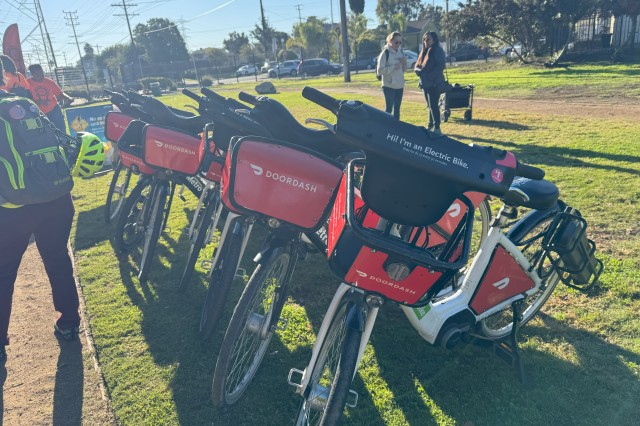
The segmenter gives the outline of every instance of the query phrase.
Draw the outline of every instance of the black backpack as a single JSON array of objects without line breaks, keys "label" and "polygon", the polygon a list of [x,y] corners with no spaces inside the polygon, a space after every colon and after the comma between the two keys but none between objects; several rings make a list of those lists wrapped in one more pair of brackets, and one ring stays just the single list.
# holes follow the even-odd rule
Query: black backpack
[{"label": "black backpack", "polygon": [[73,183],[67,158],[50,121],[46,117],[32,100],[0,91],[0,207],[17,207],[24,205],[49,202],[71,192]]},{"label": "black backpack", "polygon": [[[385,54],[385,62],[387,62],[389,57],[389,50],[385,48],[384,52]],[[376,72],[376,76],[379,81],[381,81],[382,77],[382,75],[381,75]],[[380,57],[383,55],[379,55],[378,60],[378,65],[380,65],[379,63],[380,61]]]}]

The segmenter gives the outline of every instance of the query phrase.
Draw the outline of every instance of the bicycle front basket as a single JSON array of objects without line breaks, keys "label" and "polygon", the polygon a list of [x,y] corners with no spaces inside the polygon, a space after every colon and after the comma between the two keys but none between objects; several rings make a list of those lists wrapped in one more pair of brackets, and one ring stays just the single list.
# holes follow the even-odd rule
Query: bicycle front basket
[{"label": "bicycle front basket", "polygon": [[223,176],[223,185],[222,200],[232,210],[246,214],[279,219],[302,231],[315,231],[324,223],[329,212],[343,171],[336,162],[322,155],[293,144],[254,136],[250,136],[233,141],[227,155]]}]

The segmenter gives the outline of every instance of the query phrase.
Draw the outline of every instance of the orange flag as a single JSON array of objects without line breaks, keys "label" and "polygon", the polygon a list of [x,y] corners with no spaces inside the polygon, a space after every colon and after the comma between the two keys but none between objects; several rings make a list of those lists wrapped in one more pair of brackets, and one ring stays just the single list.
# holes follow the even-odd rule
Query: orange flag
[{"label": "orange flag", "polygon": [[3,53],[12,58],[15,63],[17,70],[26,76],[26,69],[23,57],[17,24],[11,24],[5,31],[3,39]]}]

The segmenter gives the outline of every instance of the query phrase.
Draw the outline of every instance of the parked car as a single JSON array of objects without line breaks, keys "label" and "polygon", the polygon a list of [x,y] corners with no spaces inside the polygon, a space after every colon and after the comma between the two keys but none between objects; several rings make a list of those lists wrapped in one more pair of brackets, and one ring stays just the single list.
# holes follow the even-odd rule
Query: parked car
[{"label": "parked car", "polygon": [[452,62],[459,61],[478,59],[484,59],[488,57],[489,53],[487,49],[483,48],[470,44],[460,44],[447,56],[447,60],[451,60]]},{"label": "parked car", "polygon": [[325,74],[339,74],[342,70],[342,65],[330,63],[327,59],[323,58],[312,58],[303,60],[298,66],[298,74],[304,76],[318,75]]},{"label": "parked car", "polygon": [[298,60],[288,60],[276,65],[268,70],[269,77],[274,78],[278,77],[287,76],[295,77],[298,73],[298,64],[302,61]]},{"label": "parked car", "polygon": [[269,69],[271,69],[277,66],[277,62],[275,61],[266,61],[260,69],[260,72],[263,73],[267,73]]},{"label": "parked car", "polygon": [[254,65],[242,65],[236,72],[236,76],[242,76],[253,75],[258,73],[258,68]]},{"label": "parked car", "polygon": [[375,64],[376,58],[364,57],[358,57],[357,60],[351,60],[349,63],[350,69],[351,71],[362,70],[370,70],[375,68]]},{"label": "parked car", "polygon": [[[402,51],[404,56],[407,61],[407,71],[412,71],[418,58],[418,54],[410,50],[404,50]],[[374,68],[377,67],[377,62],[378,56],[377,56],[372,59]]]},{"label": "parked car", "polygon": [[409,71],[414,69],[412,68],[414,68],[418,58],[418,54],[410,50],[403,50],[403,53],[407,62],[407,70]]}]

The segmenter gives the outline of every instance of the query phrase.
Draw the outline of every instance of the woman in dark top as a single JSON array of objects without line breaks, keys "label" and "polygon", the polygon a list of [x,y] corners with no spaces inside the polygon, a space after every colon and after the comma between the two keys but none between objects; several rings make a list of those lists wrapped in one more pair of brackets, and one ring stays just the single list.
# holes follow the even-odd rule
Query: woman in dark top
[{"label": "woman in dark top", "polygon": [[429,110],[429,130],[440,133],[440,112],[438,107],[438,103],[441,92],[441,87],[445,81],[444,72],[446,64],[446,56],[444,51],[440,45],[438,35],[434,32],[428,32],[424,34],[422,41],[422,49],[415,66],[415,71],[420,79],[420,85],[423,91]]}]

